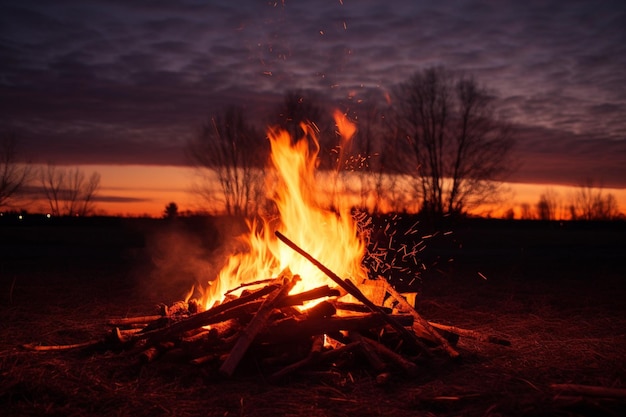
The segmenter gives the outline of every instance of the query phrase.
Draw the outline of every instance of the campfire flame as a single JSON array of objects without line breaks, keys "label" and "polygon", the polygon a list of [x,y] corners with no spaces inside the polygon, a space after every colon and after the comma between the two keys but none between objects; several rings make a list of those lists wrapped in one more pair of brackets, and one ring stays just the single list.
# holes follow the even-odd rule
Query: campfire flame
[{"label": "campfire flame", "polygon": [[[311,124],[301,124],[304,136],[294,142],[286,131],[274,128],[268,132],[271,148],[270,163],[277,176],[275,183],[268,187],[280,215],[277,220],[264,219],[262,223],[250,222],[250,233],[245,239],[247,251],[231,255],[216,279],[205,293],[204,308],[209,308],[217,301],[221,301],[225,292],[242,284],[276,277],[287,268],[294,274],[298,274],[302,278],[290,293],[297,293],[327,284],[332,286],[333,282],[317,268],[301,256],[277,240],[274,233],[277,229],[339,276],[352,278],[357,283],[367,276],[362,261],[366,250],[364,242],[360,239],[356,221],[352,218],[350,205],[334,192],[332,200],[328,201],[328,187],[317,178],[318,157],[320,148],[317,134]],[[342,149],[356,130],[355,126],[340,112],[334,112]]]}]

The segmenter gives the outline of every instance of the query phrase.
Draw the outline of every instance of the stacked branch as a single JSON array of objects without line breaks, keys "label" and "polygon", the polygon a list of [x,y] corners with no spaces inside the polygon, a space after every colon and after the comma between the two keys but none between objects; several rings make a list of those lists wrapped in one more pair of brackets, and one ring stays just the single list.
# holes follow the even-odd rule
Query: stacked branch
[{"label": "stacked branch", "polygon": [[[272,381],[276,381],[296,372],[332,366],[367,363],[377,376],[376,380],[382,383],[395,373],[416,376],[419,362],[443,351],[450,359],[460,356],[455,346],[460,335],[488,342],[507,344],[505,340],[454,327],[428,322],[394,289],[384,279],[381,286],[386,298],[394,300],[394,308],[383,307],[373,302],[350,279],[342,279],[281,234],[277,233],[279,239],[313,263],[336,284],[336,288],[326,285],[297,294],[289,294],[300,277],[286,270],[276,278],[250,283],[263,286],[255,291],[247,289],[237,298],[230,291],[228,300],[201,312],[197,302],[178,302],[168,307],[161,307],[159,315],[119,319],[108,322],[112,329],[104,340],[71,345],[55,346],[24,345],[32,350],[63,350],[98,345],[135,354],[143,361],[149,362],[163,356],[183,358],[193,364],[212,367],[218,373],[227,377],[233,376],[246,362],[255,364],[253,369],[262,369]],[[344,298],[348,294],[357,302],[348,302]],[[296,308],[310,302],[313,307]]]}]

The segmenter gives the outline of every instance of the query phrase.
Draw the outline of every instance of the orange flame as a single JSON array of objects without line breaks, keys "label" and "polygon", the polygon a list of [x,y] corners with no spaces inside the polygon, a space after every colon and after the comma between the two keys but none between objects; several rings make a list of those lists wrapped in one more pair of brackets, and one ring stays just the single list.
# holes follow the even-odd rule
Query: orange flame
[{"label": "orange flame", "polygon": [[[318,181],[316,174],[318,163],[319,144],[315,131],[310,125],[301,124],[305,135],[294,143],[287,132],[277,129],[270,129],[268,133],[271,147],[270,161],[277,177],[272,193],[279,215],[278,222],[264,221],[262,225],[250,223],[250,234],[247,238],[248,252],[231,255],[206,295],[205,305],[208,309],[214,302],[220,300],[224,292],[242,284],[275,277],[286,268],[303,278],[291,292],[298,293],[326,284],[334,286],[333,282],[307,260],[276,239],[273,231],[278,230],[338,275],[359,281],[366,277],[366,272],[362,264],[366,244],[359,238],[356,222],[351,215],[349,205],[336,199],[332,200],[333,210],[329,210],[324,182]],[[341,113],[335,113],[336,121],[344,142],[352,136],[356,129]]]}]

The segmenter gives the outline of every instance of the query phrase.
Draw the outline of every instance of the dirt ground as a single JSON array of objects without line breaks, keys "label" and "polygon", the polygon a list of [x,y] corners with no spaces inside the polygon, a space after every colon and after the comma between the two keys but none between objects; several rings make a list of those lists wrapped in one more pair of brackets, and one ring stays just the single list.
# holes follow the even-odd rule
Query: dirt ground
[{"label": "dirt ground", "polygon": [[[305,373],[294,375],[279,383],[269,383],[263,373],[252,370],[228,379],[200,367],[177,361],[140,362],[126,353],[92,349],[55,352],[36,352],[23,349],[22,344],[65,344],[101,339],[108,330],[107,319],[153,314],[157,303],[170,303],[180,298],[195,270],[211,271],[217,262],[195,262],[199,258],[225,252],[219,226],[207,225],[207,239],[198,236],[198,228],[177,229],[176,236],[154,232],[163,226],[131,226],[117,222],[103,225],[0,225],[0,414],[9,416],[412,416],[626,416],[624,391],[602,396],[572,394],[553,384],[577,384],[626,390],[626,266],[621,258],[626,251],[626,227],[623,223],[578,225],[475,221],[463,225],[440,241],[434,241],[428,254],[429,265],[420,282],[410,284],[420,290],[415,307],[427,320],[471,329],[511,340],[510,348],[461,337],[457,346],[461,353],[460,361],[442,357],[420,364],[418,376],[410,377],[397,373],[385,384],[376,383],[376,374],[366,366],[355,365],[332,373]],[[165,250],[179,260],[173,264],[157,256]],[[153,245],[157,235],[164,246]]]}]

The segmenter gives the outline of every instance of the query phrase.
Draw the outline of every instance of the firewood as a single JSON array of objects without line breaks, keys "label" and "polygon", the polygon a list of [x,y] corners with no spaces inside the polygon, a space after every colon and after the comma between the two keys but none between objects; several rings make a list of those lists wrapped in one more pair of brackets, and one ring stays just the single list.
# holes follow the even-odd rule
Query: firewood
[{"label": "firewood", "polygon": [[219,370],[222,375],[232,376],[236,368],[256,336],[266,325],[267,320],[275,307],[276,302],[288,294],[299,279],[298,275],[291,278],[285,278],[283,285],[268,296],[253,318],[248,324],[240,333],[238,340]]},{"label": "firewood", "polygon": [[246,304],[256,300],[280,288],[278,284],[273,284],[259,290],[250,294],[219,305],[209,310],[194,315],[174,323],[167,327],[142,333],[138,333],[134,339],[146,339],[148,345],[153,345],[167,339],[181,334],[186,331],[218,322],[231,318],[226,313]]},{"label": "firewood", "polygon": [[417,376],[417,365],[383,345],[367,337],[362,337],[362,341],[368,344],[380,355],[384,357],[392,362],[404,370],[408,375],[413,376]]},{"label": "firewood", "polygon": [[413,328],[416,333],[427,335],[429,339],[436,341],[448,354],[452,358],[457,358],[459,354],[448,342],[445,338],[440,335],[426,320],[422,318],[412,306],[408,304],[402,295],[397,292],[383,277],[385,285],[385,289],[389,295],[395,299],[398,303],[414,317],[415,321],[413,325]]},{"label": "firewood", "polygon": [[268,379],[272,382],[275,382],[287,375],[288,375],[313,363],[319,363],[333,359],[341,355],[354,349],[360,345],[360,342],[354,342],[335,349],[328,350],[325,352],[316,352],[299,361],[287,366],[279,371],[271,375]]},{"label": "firewood", "polygon": [[267,279],[264,279],[246,283],[243,283],[236,287],[229,290],[225,293],[225,295],[229,295],[242,288],[264,284],[271,283],[274,279],[275,278],[271,278]]},{"label": "firewood", "polygon": [[325,297],[339,297],[341,294],[339,290],[335,288],[331,288],[327,285],[324,285],[311,290],[296,294],[286,296],[283,300],[278,302],[278,306],[295,305],[302,305],[304,302],[314,300]]},{"label": "firewood", "polygon": [[[371,311],[371,309],[364,305],[359,303],[353,303],[334,300],[333,303],[337,310],[342,310],[352,312],[360,312],[362,313]],[[381,307],[382,310],[388,314],[392,313],[392,310],[386,307]]]},{"label": "firewood", "polygon": [[357,331],[349,331],[349,337],[353,340],[361,343],[360,345],[360,349],[374,370],[378,372],[382,372],[387,369],[387,365],[380,357],[371,345],[363,342],[363,336]]},{"label": "firewood", "polygon": [[[283,342],[298,339],[305,339],[315,335],[326,334],[333,334],[343,330],[347,331],[362,330],[368,330],[374,328],[379,328],[383,326],[387,323],[383,316],[377,313],[367,313],[367,314],[317,319],[306,318],[302,319],[294,318],[289,318],[275,322],[265,328],[259,336],[260,343]],[[413,318],[409,313],[404,315],[393,315],[392,318],[402,325],[412,326]]]},{"label": "firewood", "polygon": [[336,314],[336,309],[333,304],[327,301],[322,301],[310,309],[306,310],[306,314],[308,318],[314,319],[330,317]]},{"label": "firewood", "polygon": [[403,337],[403,339],[412,345],[421,349],[427,356],[432,356],[427,347],[412,333],[393,319],[392,317],[386,314],[382,308],[373,303],[348,279],[343,280],[337,275],[324,265],[285,236],[280,231],[275,231],[275,235],[285,244],[308,260],[330,278],[338,285],[359,301],[368,307],[374,312],[380,313],[385,320]]},{"label": "firewood", "polygon": [[126,318],[112,319],[108,321],[108,325],[114,327],[121,327],[128,326],[136,324],[144,324],[152,322],[159,319],[164,316],[158,315],[152,315],[150,316],[142,316]]},{"label": "firewood", "polygon": [[490,335],[486,335],[474,330],[465,329],[454,326],[445,325],[433,322],[429,322],[430,325],[435,328],[438,329],[456,334],[460,336],[466,337],[480,341],[485,342],[503,345],[504,346],[511,346],[511,342],[509,340],[505,339],[495,336]]},{"label": "firewood", "polygon": [[24,349],[28,350],[39,351],[52,351],[69,350],[95,346],[101,343],[100,339],[80,343],[63,345],[39,345],[34,343],[30,343],[21,345]]},{"label": "firewood", "polygon": [[321,335],[319,335],[314,337],[310,352],[305,358],[283,368],[270,376],[269,380],[274,382],[289,374],[310,364],[316,361],[323,347],[324,343],[324,337]]}]

